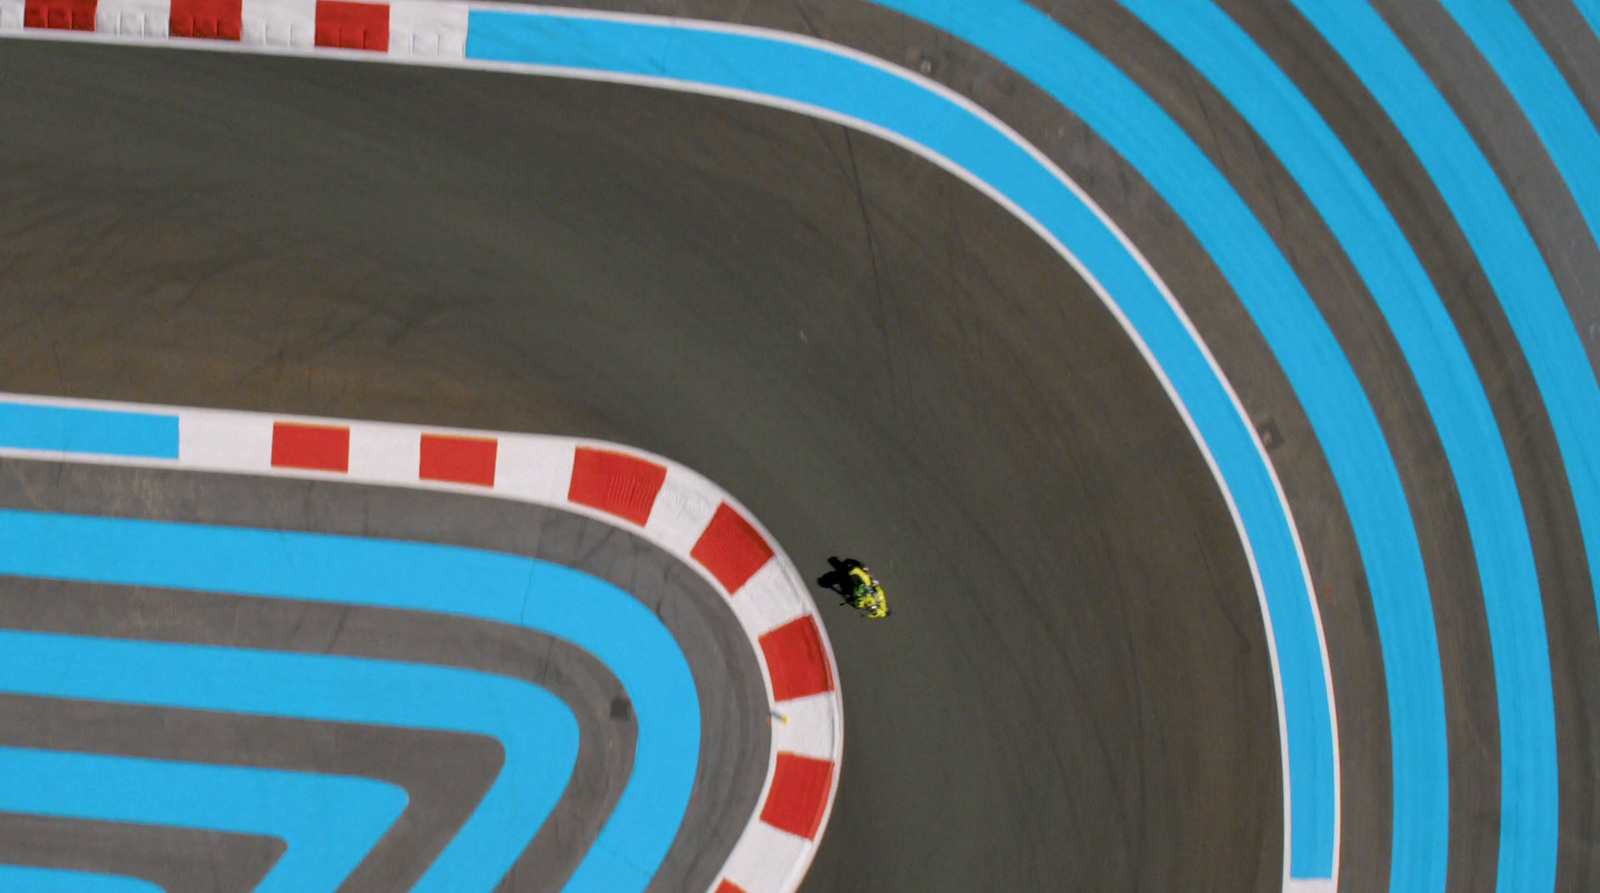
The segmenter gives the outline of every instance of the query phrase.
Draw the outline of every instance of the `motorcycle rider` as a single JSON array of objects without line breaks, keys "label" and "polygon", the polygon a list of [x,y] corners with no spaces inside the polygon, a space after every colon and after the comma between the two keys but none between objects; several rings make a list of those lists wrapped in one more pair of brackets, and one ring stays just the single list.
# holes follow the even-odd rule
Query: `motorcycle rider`
[{"label": "motorcycle rider", "polygon": [[850,571],[866,568],[861,562],[852,558],[841,559],[837,557],[830,557],[828,561],[832,569],[817,579],[818,585],[833,590],[853,602],[861,581]]},{"label": "motorcycle rider", "polygon": [[850,558],[829,557],[832,570],[818,578],[817,582],[822,587],[832,589],[843,597],[849,605],[859,610],[868,611],[874,617],[888,616],[886,606],[881,603],[882,588],[873,577],[868,567],[858,560]]}]

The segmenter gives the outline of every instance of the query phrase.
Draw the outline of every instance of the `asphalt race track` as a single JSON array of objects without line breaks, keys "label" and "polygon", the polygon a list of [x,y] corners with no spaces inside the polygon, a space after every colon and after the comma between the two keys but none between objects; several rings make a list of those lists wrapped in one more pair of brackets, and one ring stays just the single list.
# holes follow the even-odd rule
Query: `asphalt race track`
[{"label": "asphalt race track", "polygon": [[[1324,877],[1285,859],[1284,767],[1272,652],[1245,547],[1206,457],[1156,375],[1092,286],[1035,232],[976,187],[876,136],[791,111],[619,82],[346,61],[0,39],[0,391],[595,437],[669,456],[716,481],[760,518],[806,575],[853,554],[885,579],[894,616],[863,622],[818,590],[847,705],[839,799],[804,890],[904,893],[942,890],[1279,890]],[[969,14],[957,3],[847,0],[603,4],[606,9],[732,21],[823,38],[904,66],[981,104],[1068,174],[1150,261],[1236,390],[1288,498],[1319,610],[1338,722],[1337,821],[1291,849],[1344,891],[1600,889],[1600,632],[1587,537],[1594,447],[1582,439],[1600,352],[1600,254],[1583,147],[1600,144],[1600,23],[1583,2],[1381,0],[1344,19],[1323,0],[1037,3],[1056,22],[1051,38],[1099,55],[1172,129],[1122,127],[1136,117],[1104,83],[1051,96],[1051,67],[1026,61],[1077,58],[1042,38],[999,62],[1005,17]],[[312,721],[251,722],[228,713],[139,717],[0,693],[0,744],[344,772],[385,779],[411,791],[415,820],[363,862],[347,889],[394,889],[424,869],[485,787],[499,758],[488,742],[463,735],[386,735],[319,748],[337,736]],[[373,506],[396,495],[0,462],[0,506],[366,533]],[[727,706],[708,720],[691,822],[653,890],[703,889],[718,868],[704,854],[735,833],[751,810],[758,688],[710,610],[685,612],[701,702]],[[276,856],[271,839],[0,814],[0,861],[59,865],[86,851],[106,870],[154,880],[168,890],[249,890]],[[89,591],[4,578],[0,628],[316,650],[314,623],[294,645],[248,638],[295,625],[263,603],[235,617],[202,594]],[[545,658],[607,751],[578,755],[592,784],[539,852],[568,872],[614,798],[632,730],[613,710],[617,682],[581,652]],[[476,506],[419,500],[392,510],[394,535],[517,549],[513,523]],[[1402,106],[1410,88],[1391,45],[1358,28],[1388,27],[1438,104]],[[369,656],[417,635],[403,616],[362,622]],[[650,588],[605,554],[552,557]],[[1539,339],[1533,305],[1560,308],[1563,336]],[[152,744],[117,728],[158,721],[173,739]],[[473,629],[436,662],[471,664]],[[1324,338],[1294,340],[1290,307]],[[704,605],[692,581],[673,581],[683,605]]]}]

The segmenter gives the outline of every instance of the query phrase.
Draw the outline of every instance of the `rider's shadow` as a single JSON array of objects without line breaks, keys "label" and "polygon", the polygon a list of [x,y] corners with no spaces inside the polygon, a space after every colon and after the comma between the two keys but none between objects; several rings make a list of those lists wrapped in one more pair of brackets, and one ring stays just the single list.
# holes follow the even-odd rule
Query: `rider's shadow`
[{"label": "rider's shadow", "polygon": [[817,578],[817,583],[820,587],[831,590],[838,594],[848,602],[854,591],[855,582],[849,572],[852,568],[862,566],[857,562],[848,559],[844,560],[831,556],[828,560],[833,569]]}]

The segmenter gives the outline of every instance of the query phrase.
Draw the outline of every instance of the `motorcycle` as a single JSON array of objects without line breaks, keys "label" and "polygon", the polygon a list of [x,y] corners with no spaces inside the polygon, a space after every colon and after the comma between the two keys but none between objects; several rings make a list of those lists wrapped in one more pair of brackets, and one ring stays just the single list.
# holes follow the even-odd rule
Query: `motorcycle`
[{"label": "motorcycle", "polygon": [[843,597],[843,603],[861,612],[867,619],[883,619],[890,613],[884,588],[865,565],[854,559],[839,559],[835,557],[828,560],[834,569],[818,579],[819,585],[833,590]]}]

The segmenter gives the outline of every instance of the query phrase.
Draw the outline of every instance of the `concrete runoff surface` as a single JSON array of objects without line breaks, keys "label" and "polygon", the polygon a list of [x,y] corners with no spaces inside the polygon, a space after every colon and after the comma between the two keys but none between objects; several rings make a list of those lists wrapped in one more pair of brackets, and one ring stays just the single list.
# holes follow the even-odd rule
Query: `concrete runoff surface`
[{"label": "concrete runoff surface", "polygon": [[[645,89],[481,73],[1,41],[0,161],[0,389],[605,437],[664,453],[708,474],[749,505],[807,571],[844,552],[871,562],[895,598],[891,624],[828,615],[845,687],[847,745],[839,802],[806,890],[1105,889],[1276,889],[1281,875],[1281,803],[1275,712],[1260,614],[1230,518],[1187,433],[1125,336],[1069,268],[1002,211],[943,172],[871,138],[781,112]],[[1274,448],[1322,593],[1345,744],[1347,882],[1380,887],[1388,869],[1386,721],[1370,609],[1338,499],[1299,409],[1216,271],[1157,198],[1088,132],[979,54],[865,4],[762,4],[688,11],[804,30],[915,64],[982,101],[1063,164],[1136,240],[1188,308],[1253,413],[1286,441]],[[1202,143],[1251,202],[1283,203],[1265,221],[1299,266],[1365,382],[1388,396],[1378,408],[1416,508],[1432,574],[1465,573],[1435,558],[1465,549],[1461,520],[1426,420],[1388,339],[1361,339],[1371,307],[1331,239],[1227,107],[1109,2],[1063,9],[1058,17],[1139,79]],[[1223,4],[1301,85],[1351,146],[1390,144],[1389,154],[1357,156],[1385,198],[1417,207],[1400,221],[1414,245],[1429,226],[1443,234],[1419,252],[1432,275],[1469,283],[1445,295],[1498,411],[1536,404],[1509,330],[1486,306],[1473,259],[1406,155],[1286,4]],[[1443,640],[1453,763],[1494,744],[1482,609],[1453,604]],[[1511,448],[1531,520],[1568,517],[1571,501],[1538,469],[1551,450],[1546,421],[1517,409],[1532,433]],[[1491,760],[1452,779],[1452,844],[1494,839],[1480,808],[1499,794]],[[1547,592],[1576,581],[1559,520],[1535,532]],[[1451,889],[1480,889],[1494,869],[1463,849],[1452,864]],[[106,488],[116,503],[85,510],[140,514],[149,490]],[[1563,731],[1563,786],[1594,782]],[[1583,684],[1557,707],[1568,723],[1594,721]],[[1558,687],[1594,661],[1582,642],[1557,667]]]}]

